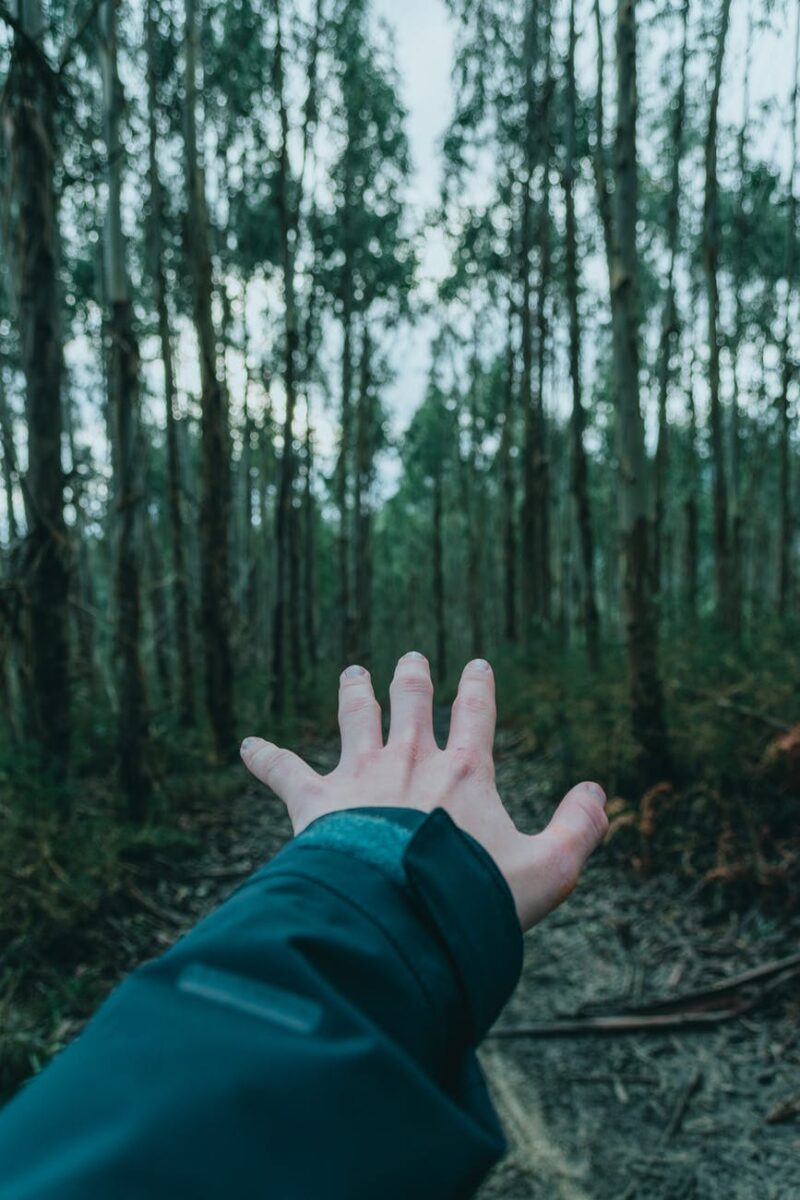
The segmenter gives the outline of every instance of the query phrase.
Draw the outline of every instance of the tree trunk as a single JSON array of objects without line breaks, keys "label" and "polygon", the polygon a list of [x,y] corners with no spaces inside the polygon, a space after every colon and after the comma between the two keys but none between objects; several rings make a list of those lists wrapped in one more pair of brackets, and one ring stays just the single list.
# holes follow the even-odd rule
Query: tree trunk
[{"label": "tree trunk", "polygon": [[5,495],[7,528],[7,544],[12,547],[17,541],[19,536],[19,526],[16,513],[15,490],[15,481],[18,477],[16,451],[11,416],[9,411],[2,372],[2,364],[0,364],[0,447],[2,453],[3,484]]},{"label": "tree trunk", "polygon": [[794,80],[792,95],[791,146],[790,179],[788,201],[785,264],[787,287],[782,353],[781,390],[779,402],[780,435],[779,454],[778,612],[783,617],[791,605],[793,584],[792,546],[793,538],[791,462],[791,430],[788,392],[794,376],[791,342],[793,301],[795,292],[797,203],[795,183],[797,171],[798,145],[798,93],[800,89],[800,5],[797,6],[795,42]]},{"label": "tree trunk", "polygon": [[312,669],[318,665],[318,655],[316,609],[316,507],[312,488],[313,468],[313,436],[310,412],[307,406],[306,419],[304,490],[303,497],[304,554],[303,559],[304,629],[306,652]]},{"label": "tree trunk", "polygon": [[717,144],[718,112],[724,54],[730,16],[731,0],[722,0],[719,31],[714,61],[714,72],[705,147],[704,253],[707,293],[709,360],[709,386],[713,489],[714,544],[717,614],[729,629],[732,624],[729,533],[728,528],[728,502],[722,413],[720,393],[720,353],[718,324],[719,308],[718,270],[719,232],[717,171]]},{"label": "tree trunk", "polygon": [[517,641],[516,562],[517,551],[514,512],[515,493],[512,451],[515,404],[515,368],[513,338],[514,307],[509,297],[505,382],[505,400],[502,431],[498,453],[500,484],[502,492],[503,599],[504,603],[504,637],[510,644]]},{"label": "tree trunk", "polygon": [[69,759],[71,692],[68,627],[69,556],[63,509],[61,374],[62,364],[58,270],[58,233],[54,173],[57,160],[54,121],[55,90],[57,82],[41,50],[44,29],[39,0],[30,0],[19,8],[23,32],[15,35],[5,93],[4,125],[7,132],[9,156],[9,189],[13,214],[12,229],[13,278],[16,285],[21,366],[25,377],[28,459],[25,487],[29,523],[20,567],[26,597],[25,654],[30,670],[28,728],[41,746],[50,770],[59,777]]},{"label": "tree trunk", "polygon": [[432,546],[433,598],[433,609],[436,643],[436,667],[439,683],[443,684],[447,676],[447,646],[444,568],[443,511],[443,475],[441,464],[438,462],[433,480]]},{"label": "tree trunk", "polygon": [[567,301],[569,313],[569,355],[572,390],[571,438],[572,444],[572,491],[577,519],[582,577],[583,616],[589,665],[594,671],[599,663],[599,623],[596,594],[593,535],[588,486],[588,468],[584,440],[585,416],[582,397],[581,366],[581,330],[578,297],[579,288],[577,258],[577,226],[574,191],[577,150],[577,101],[575,71],[576,30],[575,13],[575,0],[570,0],[569,36],[567,70],[565,169],[563,180],[566,218],[565,261]]},{"label": "tree trunk", "polygon": [[180,464],[174,408],[175,386],[172,346],[162,239],[163,213],[163,197],[157,157],[158,139],[157,131],[158,93],[155,56],[157,34],[153,0],[148,0],[146,21],[148,108],[148,164],[150,200],[150,253],[164,381],[167,466],[167,492],[173,579],[172,584],[173,622],[178,671],[178,708],[180,725],[190,728],[195,722],[194,669],[191,641],[191,622],[184,541],[185,537],[181,489]]},{"label": "tree trunk", "polygon": [[[274,80],[279,112],[281,143],[278,168],[279,172],[278,202],[281,236],[281,252],[285,313],[285,348],[284,383],[286,398],[280,477],[276,509],[275,537],[276,543],[276,589],[273,619],[272,710],[276,717],[282,716],[286,707],[286,647],[288,630],[287,611],[296,631],[298,598],[289,585],[299,577],[289,562],[289,542],[291,534],[294,467],[293,428],[296,399],[296,357],[299,340],[298,318],[295,300],[295,242],[297,231],[296,209],[291,198],[292,185],[289,155],[289,128],[285,92],[280,1],[275,0],[277,28],[274,64]],[[296,635],[291,644],[297,646]]]},{"label": "tree trunk", "polygon": [[523,570],[522,575],[522,600],[523,632],[526,639],[530,636],[533,623],[541,613],[540,576],[540,525],[537,512],[537,464],[540,451],[541,433],[539,418],[540,397],[534,396],[533,349],[533,321],[531,280],[533,241],[533,189],[538,147],[535,74],[538,52],[538,3],[532,0],[527,7],[523,54],[525,111],[524,160],[521,199],[520,244],[522,368],[521,393],[524,426],[523,433],[522,506],[520,525]]},{"label": "tree trunk", "polygon": [[373,386],[371,374],[371,339],[365,316],[363,330],[356,428],[356,446],[354,516],[355,546],[355,595],[357,618],[357,635],[359,647],[359,661],[370,663],[372,651],[372,522],[370,494],[373,478],[373,453],[375,420]]},{"label": "tree trunk", "polygon": [[617,12],[617,95],[618,99],[613,218],[613,256],[610,273],[615,381],[617,401],[617,442],[619,466],[619,517],[624,565],[624,599],[632,730],[639,753],[639,772],[642,782],[652,782],[669,774],[670,764],[657,653],[657,636],[653,589],[649,476],[639,395],[639,265],[636,233],[638,216],[638,173],[636,147],[637,98],[635,0],[619,0]]},{"label": "tree trunk", "polygon": [[127,272],[121,213],[122,173],[122,149],[120,130],[123,96],[117,68],[116,0],[107,0],[101,11],[101,32],[99,48],[102,69],[108,194],[106,221],[105,257],[109,352],[109,394],[113,420],[116,474],[114,481],[116,520],[115,598],[119,704],[117,738],[120,782],[131,819],[141,822],[146,817],[151,783],[145,765],[147,725],[144,679],[140,658],[140,572],[136,539],[137,513],[142,498],[139,474],[137,470],[139,360]]},{"label": "tree trunk", "polygon": [[695,362],[695,351],[692,345],[687,393],[687,401],[689,416],[687,460],[687,479],[684,505],[685,525],[685,550],[684,567],[686,611],[690,626],[696,622],[697,614],[699,542],[699,521],[698,498],[700,484],[697,448],[697,420],[694,388]]},{"label": "tree trunk", "polygon": [[688,28],[690,0],[683,0],[682,13],[682,44],[678,87],[672,108],[671,151],[671,179],[665,232],[669,262],[663,305],[659,359],[658,394],[658,438],[655,463],[655,518],[654,563],[655,585],[660,598],[663,594],[663,549],[665,518],[668,492],[669,456],[668,396],[672,374],[672,362],[679,335],[679,327],[675,289],[676,263],[679,249],[681,166],[683,157],[688,55]]},{"label": "tree trunk", "polygon": [[209,223],[204,178],[198,151],[197,126],[197,55],[199,35],[196,0],[186,0],[185,55],[185,145],[188,198],[188,217],[186,227],[187,252],[192,284],[193,314],[200,356],[202,422],[200,527],[202,611],[206,705],[218,758],[231,759],[236,752],[230,631],[231,627],[228,537],[228,519],[230,471],[227,417],[223,392],[216,370],[216,341],[212,315],[212,271]]}]

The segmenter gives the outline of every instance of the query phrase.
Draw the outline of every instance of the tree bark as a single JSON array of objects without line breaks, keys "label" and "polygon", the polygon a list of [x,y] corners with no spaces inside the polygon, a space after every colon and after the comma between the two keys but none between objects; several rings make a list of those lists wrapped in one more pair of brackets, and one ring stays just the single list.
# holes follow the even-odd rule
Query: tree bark
[{"label": "tree bark", "polygon": [[116,540],[115,579],[116,635],[118,662],[118,710],[117,744],[120,784],[132,820],[140,822],[146,818],[151,787],[146,765],[147,723],[144,678],[140,658],[140,569],[136,539],[137,512],[142,499],[141,482],[137,469],[139,360],[127,272],[121,213],[122,173],[122,150],[120,127],[123,99],[117,64],[116,0],[106,0],[101,12],[100,60],[102,69],[108,198],[105,228],[106,291],[108,310],[107,334],[109,343],[109,394],[113,420],[116,476],[114,480]]},{"label": "tree bark", "polygon": [[510,297],[509,300],[505,377],[505,399],[502,431],[498,450],[500,485],[502,489],[503,600],[504,604],[504,636],[511,645],[517,641],[517,609],[516,586],[517,550],[514,514],[515,490],[512,456],[513,431],[515,411],[515,366],[513,336],[514,308]]},{"label": "tree bark", "polygon": [[688,61],[688,29],[690,0],[682,0],[682,44],[678,87],[672,107],[671,149],[671,176],[665,233],[669,263],[663,303],[659,358],[658,393],[658,438],[655,462],[655,518],[654,563],[655,583],[658,596],[664,598],[663,549],[668,492],[669,456],[668,396],[672,373],[672,361],[680,333],[676,299],[675,276],[679,249],[681,166],[683,158],[686,103],[686,85]]},{"label": "tree bark", "polygon": [[594,671],[600,663],[599,621],[596,597],[593,532],[589,497],[587,457],[584,444],[585,416],[582,395],[581,364],[582,350],[578,292],[579,288],[577,257],[577,224],[575,208],[575,166],[577,154],[577,94],[575,72],[576,33],[575,0],[570,0],[569,33],[567,68],[565,167],[563,179],[566,221],[565,238],[565,263],[567,302],[569,314],[569,356],[572,387],[572,410],[570,427],[572,447],[572,492],[577,520],[582,578],[583,619],[589,665]]},{"label": "tree bark", "polygon": [[639,756],[639,774],[643,783],[669,776],[670,762],[657,651],[657,637],[653,584],[649,475],[639,394],[639,265],[636,230],[638,217],[636,15],[635,0],[617,0],[617,132],[614,163],[613,252],[610,274],[615,382],[617,401],[617,443],[619,467],[619,517],[624,565],[624,601],[632,729]]},{"label": "tree bark", "polygon": [[186,227],[187,254],[192,286],[193,314],[200,356],[202,425],[200,527],[202,611],[206,706],[218,758],[231,759],[236,750],[230,631],[231,627],[228,532],[230,476],[229,445],[225,399],[216,368],[216,340],[212,314],[212,265],[210,251],[210,231],[203,171],[199,156],[197,130],[197,54],[199,33],[196,0],[185,0],[185,150],[188,196],[188,217]]},{"label": "tree bark", "polygon": [[719,305],[718,273],[719,233],[717,167],[717,145],[718,113],[724,55],[730,17],[731,0],[722,0],[719,29],[713,69],[713,81],[705,146],[704,253],[708,315],[710,426],[711,432],[715,572],[717,613],[725,626],[730,628],[732,624],[729,529],[728,524],[728,499],[720,386]]},{"label": "tree bark", "polygon": [[[278,204],[280,221],[285,321],[284,383],[286,399],[280,476],[276,509],[275,537],[276,545],[276,589],[273,619],[272,710],[276,717],[282,716],[286,707],[286,647],[290,622],[297,629],[298,598],[290,586],[299,577],[289,562],[292,515],[292,495],[294,475],[293,427],[296,402],[296,358],[299,341],[298,317],[295,300],[295,241],[297,233],[297,215],[291,196],[291,166],[289,158],[289,127],[285,93],[280,0],[274,0],[277,26],[274,65],[274,83],[278,106],[281,137],[278,171]],[[295,633],[291,641],[296,656],[298,639]]]},{"label": "tree bark", "polygon": [[800,4],[796,18],[794,76],[792,98],[790,181],[788,199],[785,268],[787,290],[785,306],[785,319],[782,343],[781,391],[779,401],[780,440],[779,453],[778,611],[781,616],[785,615],[791,604],[793,585],[792,545],[793,539],[791,459],[791,427],[788,392],[795,373],[791,347],[792,313],[796,281],[796,242],[797,208],[796,182],[798,149],[798,94],[800,90]]},{"label": "tree bark", "polygon": [[152,0],[148,0],[146,21],[148,109],[148,165],[151,268],[154,288],[160,346],[164,375],[164,392],[167,462],[167,493],[173,578],[172,583],[173,620],[178,671],[178,709],[180,725],[190,727],[195,723],[194,667],[191,643],[191,618],[186,570],[185,539],[178,442],[174,409],[175,384],[171,334],[163,251],[163,196],[158,164],[158,141],[157,122],[159,107],[155,57],[157,32]]},{"label": "tree bark", "polygon": [[355,547],[355,592],[359,661],[370,664],[372,651],[372,516],[370,506],[370,492],[373,480],[373,469],[375,412],[371,364],[372,346],[366,316],[363,325],[358,402],[356,417],[356,443],[354,517]]},{"label": "tree bark", "polygon": [[71,688],[68,625],[69,558],[63,508],[64,479],[61,457],[62,419],[61,394],[62,363],[58,269],[58,223],[54,176],[57,154],[54,114],[57,81],[42,52],[44,25],[39,0],[29,0],[19,8],[21,30],[15,34],[5,92],[5,123],[9,154],[9,185],[13,216],[12,254],[20,336],[20,356],[26,387],[28,462],[25,484],[28,525],[21,565],[21,575],[26,597],[25,626],[25,653],[30,669],[28,696],[28,728],[42,748],[49,767],[57,777],[69,763]]},{"label": "tree bark", "polygon": [[444,575],[443,502],[443,474],[441,462],[438,462],[433,476],[432,547],[433,602],[436,648],[436,664],[438,681],[443,684],[447,676],[447,634]]}]

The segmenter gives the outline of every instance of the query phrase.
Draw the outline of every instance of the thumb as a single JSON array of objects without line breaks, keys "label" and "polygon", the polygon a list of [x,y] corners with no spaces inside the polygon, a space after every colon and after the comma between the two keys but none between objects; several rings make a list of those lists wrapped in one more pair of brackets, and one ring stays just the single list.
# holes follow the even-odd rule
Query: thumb
[{"label": "thumb", "polygon": [[518,907],[523,928],[530,928],[565,900],[575,887],[586,861],[603,840],[609,827],[605,810],[606,796],[599,784],[584,781],[572,788],[560,803],[547,827],[539,834],[529,838],[527,871],[527,885],[523,890]]}]

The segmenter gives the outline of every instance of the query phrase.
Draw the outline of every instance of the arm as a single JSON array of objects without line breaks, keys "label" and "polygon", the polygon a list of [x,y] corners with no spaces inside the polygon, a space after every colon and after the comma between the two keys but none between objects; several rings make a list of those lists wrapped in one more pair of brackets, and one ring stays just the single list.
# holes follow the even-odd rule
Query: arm
[{"label": "arm", "polygon": [[[243,749],[244,760],[286,800],[298,836],[228,901],[160,959],[141,968],[111,997],[81,1037],[12,1103],[0,1119],[0,1197],[24,1200],[83,1198],[269,1196],[286,1200],[468,1197],[503,1150],[503,1139],[473,1051],[516,984],[521,964],[521,915],[555,902],[570,881],[562,874],[570,854],[577,870],[585,847],[564,815],[539,852],[554,865],[549,902],[541,879],[524,887],[522,845],[492,819],[492,788],[477,762],[466,772],[461,738],[480,736],[458,722],[491,718],[490,671],[473,695],[467,669],[447,753],[431,748],[429,675],[423,659],[402,659],[393,690],[393,732],[382,750],[379,719],[367,673],[344,675],[341,689],[342,763],[324,781],[293,756],[256,739]],[[474,806],[468,790],[478,778],[482,802]]]}]

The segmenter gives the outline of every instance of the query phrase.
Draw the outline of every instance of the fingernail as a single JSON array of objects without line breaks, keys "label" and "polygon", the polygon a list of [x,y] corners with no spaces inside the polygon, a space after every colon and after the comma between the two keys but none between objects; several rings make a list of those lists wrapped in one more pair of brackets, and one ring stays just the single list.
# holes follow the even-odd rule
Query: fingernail
[{"label": "fingernail", "polygon": [[597,783],[592,782],[588,784],[588,786],[604,808],[607,803],[607,796],[603,788]]},{"label": "fingernail", "polygon": [[421,653],[415,650],[406,653],[403,657],[409,659],[418,659],[422,660],[426,657]]},{"label": "fingernail", "polygon": [[359,665],[351,665],[342,673],[347,677],[356,677],[365,674],[365,669]]},{"label": "fingernail", "polygon": [[489,662],[484,659],[480,658],[471,661],[468,665],[469,668],[483,671],[487,671],[491,668]]},{"label": "fingernail", "polygon": [[240,752],[245,752],[252,748],[255,743],[255,739],[252,737],[247,737],[241,742]]}]

